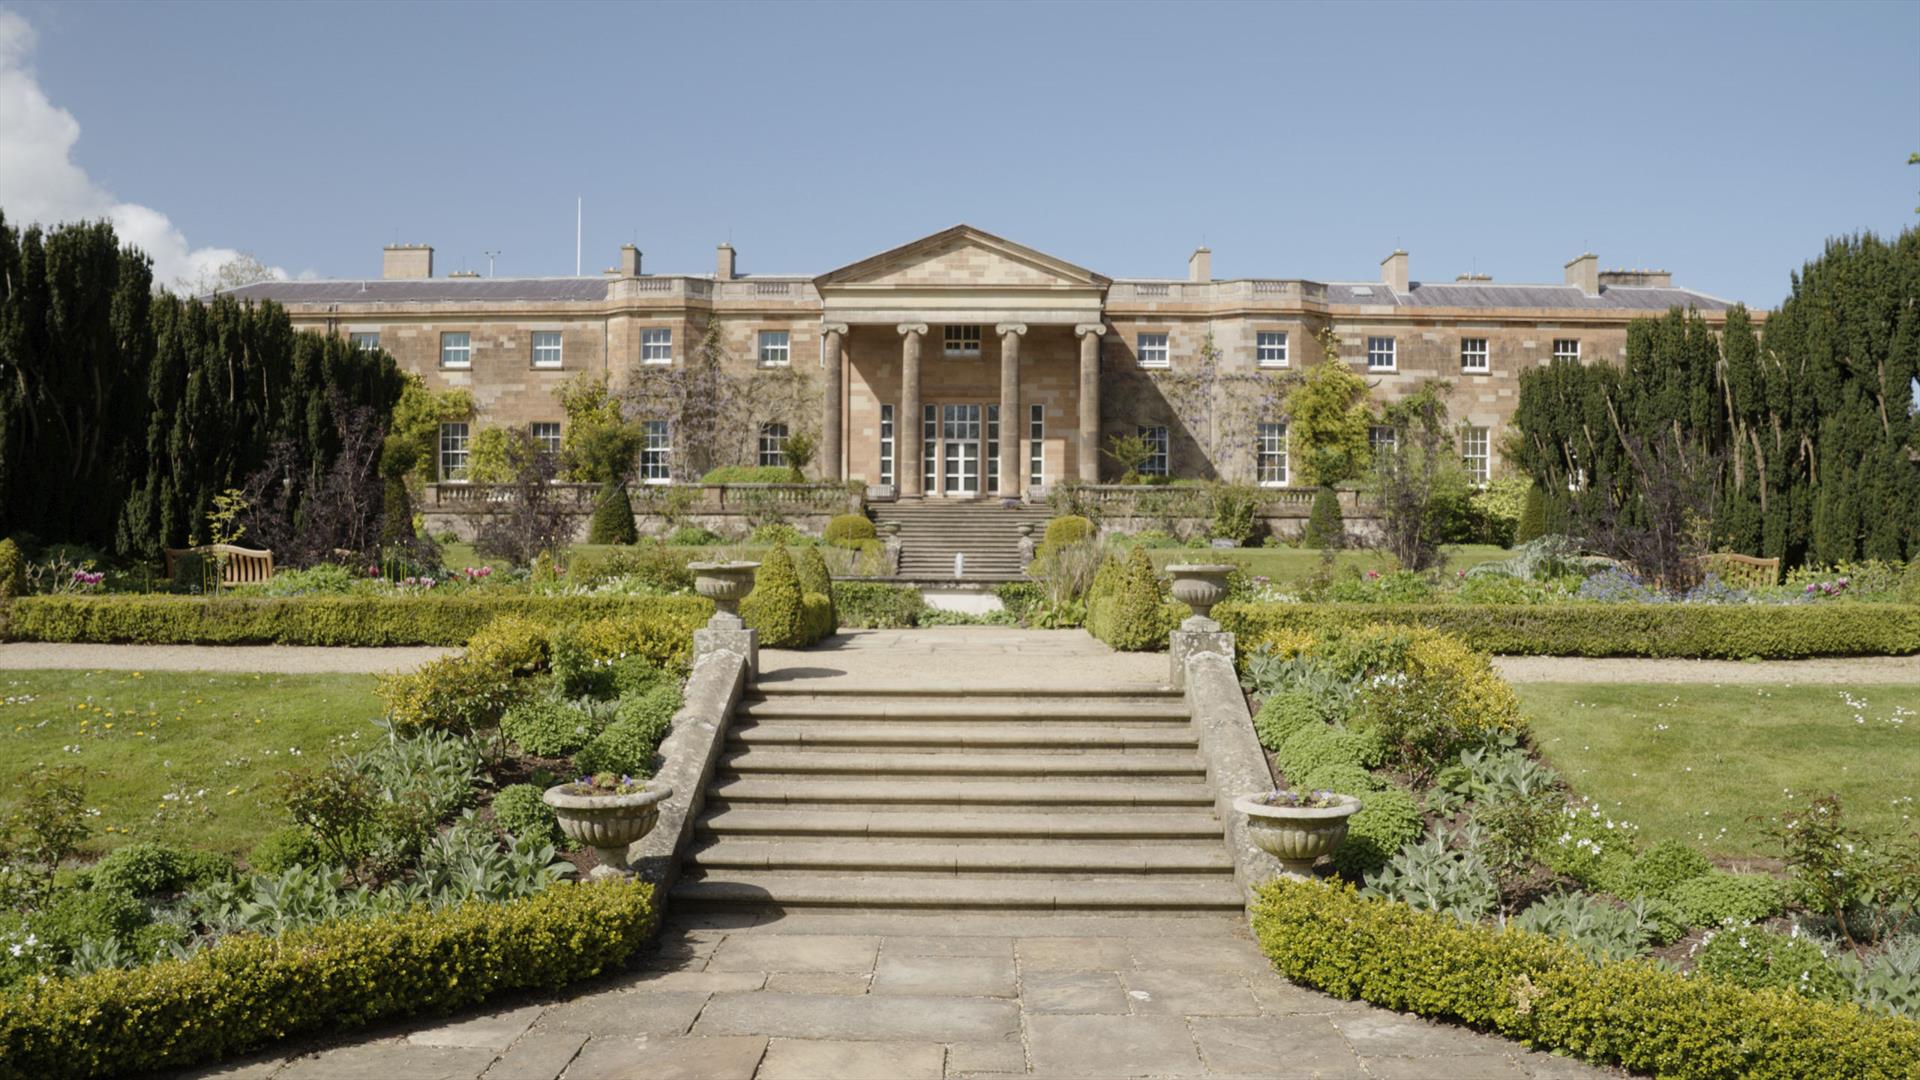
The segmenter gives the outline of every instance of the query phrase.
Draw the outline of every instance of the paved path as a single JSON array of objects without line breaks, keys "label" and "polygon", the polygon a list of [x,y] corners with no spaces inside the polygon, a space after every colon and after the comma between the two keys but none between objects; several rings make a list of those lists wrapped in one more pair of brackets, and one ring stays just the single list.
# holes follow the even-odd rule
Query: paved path
[{"label": "paved path", "polygon": [[938,1080],[951,1077],[1376,1077],[1571,1078],[1615,1075],[1475,1032],[1313,993],[1275,976],[1239,918],[1154,918],[798,914],[687,919],[671,923],[638,970],[599,980],[569,996],[508,1001],[487,1010],[260,1058],[193,1075],[291,1080],[410,1077],[702,1080]]},{"label": "paved path", "polygon": [[1510,682],[1714,684],[1920,684],[1920,656],[1757,661],[1519,656],[1494,657],[1495,669]]},{"label": "paved path", "polygon": [[805,650],[762,650],[761,682],[815,687],[852,686],[880,690],[919,690],[930,684],[976,686],[983,690],[1040,686],[1068,676],[1078,683],[1131,688],[1158,688],[1170,683],[1167,654],[1115,652],[1082,630],[1032,630],[987,626],[956,626],[892,630],[849,630]]},{"label": "paved path", "polygon": [[50,669],[231,672],[301,674],[375,674],[416,667],[455,650],[438,647],[401,647],[367,648],[345,647],[71,644],[29,642],[0,643],[0,670]]}]

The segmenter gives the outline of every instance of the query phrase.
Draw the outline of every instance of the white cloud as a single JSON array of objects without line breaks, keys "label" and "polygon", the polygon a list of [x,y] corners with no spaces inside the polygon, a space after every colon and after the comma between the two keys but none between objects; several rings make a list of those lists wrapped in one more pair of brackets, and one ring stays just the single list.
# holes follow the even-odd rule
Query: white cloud
[{"label": "white cloud", "polygon": [[[120,201],[93,181],[71,158],[82,129],[72,114],[48,100],[29,63],[37,35],[23,16],[0,8],[0,206],[12,226],[108,219],[124,242],[131,243],[153,258],[155,282],[166,285],[198,280],[242,254],[233,248],[190,247],[183,233],[162,212],[143,205]],[[286,271],[271,267],[277,277],[286,278]]]}]

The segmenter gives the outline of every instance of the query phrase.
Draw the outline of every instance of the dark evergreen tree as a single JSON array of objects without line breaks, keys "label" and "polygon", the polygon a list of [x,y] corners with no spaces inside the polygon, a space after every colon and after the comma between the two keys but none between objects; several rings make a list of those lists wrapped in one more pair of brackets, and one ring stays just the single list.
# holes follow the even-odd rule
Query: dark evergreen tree
[{"label": "dark evergreen tree", "polygon": [[1320,485],[1316,491],[1302,542],[1308,547],[1322,549],[1343,547],[1345,538],[1343,517],[1336,489],[1329,485]]},{"label": "dark evergreen tree", "polygon": [[1547,534],[1546,524],[1547,520],[1546,501],[1544,494],[1537,483],[1530,486],[1525,496],[1513,539],[1516,545],[1529,542]]},{"label": "dark evergreen tree", "polygon": [[638,538],[633,510],[626,487],[617,481],[607,481],[602,487],[597,497],[595,510],[590,520],[587,542],[593,544],[634,544]]}]

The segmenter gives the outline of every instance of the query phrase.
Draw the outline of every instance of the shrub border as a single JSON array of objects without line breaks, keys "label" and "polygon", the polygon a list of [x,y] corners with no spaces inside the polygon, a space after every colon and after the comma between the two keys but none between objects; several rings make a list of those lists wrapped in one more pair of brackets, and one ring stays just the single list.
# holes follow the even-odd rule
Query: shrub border
[{"label": "shrub border", "polygon": [[1279,880],[1261,886],[1249,911],[1255,935],[1280,972],[1293,981],[1340,997],[1471,1025],[1534,1045],[1661,1076],[1684,1078],[1791,1078],[1825,1075],[1875,1080],[1909,1076],[1920,1057],[1920,1023],[1770,990],[1758,991],[1666,970],[1644,960],[1596,963],[1562,942],[1540,934],[1459,922],[1446,914],[1419,911],[1398,902],[1360,897],[1351,885]]},{"label": "shrub border", "polygon": [[1316,633],[1383,623],[1419,625],[1460,636],[1476,649],[1496,654],[1557,656],[1746,659],[1792,659],[1827,656],[1904,655],[1920,652],[1920,604],[1753,605],[1568,603],[1532,605],[1227,603],[1215,608],[1215,617],[1248,649],[1273,630]]},{"label": "shrub border", "polygon": [[401,1016],[445,1014],[510,991],[559,988],[625,962],[654,933],[659,919],[652,885],[627,881],[580,885],[556,884],[537,896],[502,904],[473,903],[437,910],[417,909],[396,915],[343,920],[273,936],[234,936],[185,959],[29,985],[24,991],[0,995],[0,1078],[115,1075],[183,1067],[235,1055],[294,1034],[342,1031]]}]

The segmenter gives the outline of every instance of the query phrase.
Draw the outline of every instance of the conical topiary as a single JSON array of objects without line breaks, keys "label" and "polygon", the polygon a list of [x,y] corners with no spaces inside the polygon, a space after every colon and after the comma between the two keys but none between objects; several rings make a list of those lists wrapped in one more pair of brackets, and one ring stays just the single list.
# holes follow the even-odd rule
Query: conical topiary
[{"label": "conical topiary", "polygon": [[823,556],[817,547],[809,546],[801,549],[795,570],[804,595],[817,594],[825,601],[822,609],[825,613],[821,626],[816,627],[816,639],[834,633],[838,628],[837,609],[833,601],[831,578]]},{"label": "conical topiary", "polygon": [[1316,491],[1303,541],[1306,546],[1312,548],[1341,547],[1344,540],[1344,523],[1337,492],[1332,486],[1322,485]]},{"label": "conical topiary", "polygon": [[383,481],[383,504],[380,537],[383,544],[410,542],[417,539],[412,513],[410,496],[404,477],[390,476]]},{"label": "conical topiary", "polygon": [[1517,523],[1513,540],[1516,545],[1523,544],[1539,538],[1546,533],[1546,510],[1544,494],[1537,483],[1529,487],[1525,495],[1521,512]]},{"label": "conical topiary", "polygon": [[772,547],[758,568],[753,591],[740,602],[740,614],[746,625],[759,633],[761,645],[768,647],[797,647],[810,643],[804,612],[803,593],[793,560],[784,547]]},{"label": "conical topiary", "polygon": [[595,510],[590,522],[587,541],[591,544],[623,545],[636,543],[638,537],[632,507],[624,485],[610,481],[603,486],[597,497]]}]

